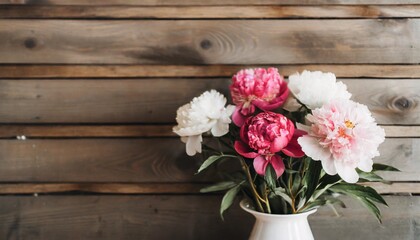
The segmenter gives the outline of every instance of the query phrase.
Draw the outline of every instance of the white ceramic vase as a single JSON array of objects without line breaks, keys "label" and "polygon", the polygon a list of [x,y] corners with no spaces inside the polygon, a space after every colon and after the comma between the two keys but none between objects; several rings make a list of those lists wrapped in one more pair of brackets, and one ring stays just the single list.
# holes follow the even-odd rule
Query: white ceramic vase
[{"label": "white ceramic vase", "polygon": [[247,212],[253,215],[256,219],[253,229],[249,238],[249,240],[314,240],[314,238],[307,219],[308,215],[316,212],[316,209],[307,212],[296,214],[269,214],[258,212],[252,209],[247,200],[242,200],[240,203],[241,208]]}]

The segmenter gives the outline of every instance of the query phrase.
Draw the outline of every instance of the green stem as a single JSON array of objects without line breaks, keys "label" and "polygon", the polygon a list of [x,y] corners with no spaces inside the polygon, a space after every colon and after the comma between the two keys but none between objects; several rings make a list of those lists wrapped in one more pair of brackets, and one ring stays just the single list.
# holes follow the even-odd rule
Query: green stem
[{"label": "green stem", "polygon": [[254,196],[257,207],[260,212],[265,212],[262,206],[260,201],[263,200],[261,201],[265,202],[259,195],[255,187],[248,167],[246,163],[242,157],[238,157],[241,163],[243,169],[247,177],[247,179],[251,188],[251,191]]}]

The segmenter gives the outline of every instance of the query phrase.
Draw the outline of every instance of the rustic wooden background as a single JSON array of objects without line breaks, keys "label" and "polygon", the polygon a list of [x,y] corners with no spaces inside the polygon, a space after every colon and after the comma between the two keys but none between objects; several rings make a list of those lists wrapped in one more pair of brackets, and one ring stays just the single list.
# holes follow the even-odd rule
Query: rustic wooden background
[{"label": "rustic wooden background", "polygon": [[[376,161],[399,167],[404,172],[384,175],[394,183],[390,185],[373,184],[385,196],[391,208],[383,208],[384,224],[380,225],[359,205],[346,198],[348,208],[339,210],[341,216],[337,218],[327,206],[310,218],[316,239],[330,240],[371,239],[407,240],[420,239],[420,64],[420,0],[106,0],[0,0],[0,239],[246,239],[254,220],[236,206],[226,214],[224,223],[217,214],[221,195],[200,195],[197,190],[213,180],[209,175],[193,176],[199,162],[186,156],[183,145],[171,131],[177,107],[207,89],[214,88],[226,93],[231,75],[241,68],[253,66],[277,66],[284,76],[305,69],[335,72],[348,86],[356,100],[368,105],[381,125],[385,127],[388,138],[381,148],[382,155]],[[26,140],[16,139],[24,134]]]}]

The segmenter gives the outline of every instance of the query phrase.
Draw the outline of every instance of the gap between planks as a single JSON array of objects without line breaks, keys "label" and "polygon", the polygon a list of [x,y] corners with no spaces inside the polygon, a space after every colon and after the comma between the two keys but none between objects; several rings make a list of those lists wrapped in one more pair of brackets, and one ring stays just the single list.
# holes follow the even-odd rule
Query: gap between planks
[{"label": "gap between planks", "polygon": [[[99,138],[106,137],[113,137],[117,138],[124,137],[176,137],[177,135],[172,132],[173,125],[51,125],[0,125],[0,138],[13,138],[19,136],[25,136],[28,138],[64,138],[95,137]],[[387,138],[395,138],[402,137],[406,138],[411,137],[420,137],[420,126],[382,126],[385,130]]]},{"label": "gap between planks", "polygon": [[345,78],[420,78],[420,65],[377,65],[355,64],[345,64],[335,65],[329,64],[318,65],[314,64],[300,65],[278,65],[275,64],[271,65],[0,65],[0,78],[94,78],[155,77],[230,77],[242,68],[267,67],[277,67],[282,75],[287,76],[305,70],[332,72],[338,77]]},{"label": "gap between planks", "polygon": [[[201,188],[210,185],[208,184],[186,183],[0,183],[0,194],[27,194],[50,193],[78,192],[89,193],[118,194],[197,194]],[[420,194],[420,183],[415,183],[395,182],[390,184],[386,184],[374,182],[362,185],[374,187],[380,194]]]},{"label": "gap between planks", "polygon": [[30,18],[45,19],[95,19],[99,18],[112,19],[201,19],[295,19],[299,18],[314,19],[347,18],[351,19],[360,18],[368,19],[371,18],[415,18],[420,17],[420,5],[397,5],[393,6],[379,5],[315,6],[217,6],[56,6],[34,5],[0,5],[0,19],[26,19]]},{"label": "gap between planks", "polygon": [[164,1],[160,0],[102,0],[100,1],[84,0],[10,0],[0,0],[0,4],[36,5],[55,6],[59,5],[66,6],[76,5],[87,6],[97,6],[120,5],[127,6],[125,5],[134,6],[164,6],[197,5],[201,6],[232,5],[306,5],[397,5],[420,4],[420,0],[392,0],[394,1],[386,0],[258,0],[260,1],[252,0],[226,0],[222,1],[218,0],[168,0]]}]

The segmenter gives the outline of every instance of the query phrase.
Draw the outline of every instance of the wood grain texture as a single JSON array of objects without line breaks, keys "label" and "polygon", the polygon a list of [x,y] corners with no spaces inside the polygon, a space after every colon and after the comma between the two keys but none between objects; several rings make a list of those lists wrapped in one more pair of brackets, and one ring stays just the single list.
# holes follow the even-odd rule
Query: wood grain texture
[{"label": "wood grain texture", "polygon": [[[142,79],[84,80],[80,79],[74,80],[0,80],[0,95],[2,99],[0,103],[0,123],[154,123],[174,123],[177,108],[186,103],[206,90],[213,89],[219,90],[227,96],[230,79],[222,78],[207,78],[195,79]],[[368,79],[345,79],[344,81],[353,95],[353,99],[367,105],[371,110],[379,124],[417,124],[420,120],[420,81],[406,79],[392,80]]]},{"label": "wood grain texture", "polygon": [[[37,138],[42,137],[70,138],[87,137],[175,137],[176,135],[172,130],[173,125],[51,125],[0,125],[0,138],[10,138],[20,136],[33,137]],[[397,135],[400,132],[405,135],[405,130],[392,129],[393,133]],[[420,136],[420,132],[418,132],[418,136]]]},{"label": "wood grain texture", "polygon": [[30,65],[0,65],[0,78],[111,78],[134,77],[230,77],[241,69],[259,67],[274,67],[278,68],[281,74],[285,76],[306,70],[332,72],[338,77],[349,78],[363,77],[374,78],[420,78],[420,65],[352,65],[348,64],[342,65],[246,65],[213,65],[201,66],[169,65],[91,65],[40,65],[32,64]]},{"label": "wood grain texture", "polygon": [[[0,183],[0,195],[15,194],[31,194],[62,193],[85,193],[92,194],[96,193],[105,194],[198,194],[201,188],[208,186],[211,184],[197,183]],[[374,187],[379,194],[420,194],[420,183],[415,183],[397,182],[386,184],[373,182],[364,184],[362,185]]]},{"label": "wood grain texture", "polygon": [[391,18],[414,17],[420,17],[420,5],[398,5],[394,6],[376,5],[346,6],[181,6],[161,7],[144,6],[140,7],[136,6],[51,6],[17,5],[0,5],[0,19],[23,19],[27,18],[48,19],[92,19],[99,18],[116,19],[120,18],[125,19],[129,18],[144,19],[239,19],[243,18],[248,19],[258,18],[259,19],[274,19],[283,18],[287,19],[298,18],[313,18],[317,19],[328,18]]},{"label": "wood grain texture", "polygon": [[420,26],[420,19],[396,19],[392,20],[269,20],[262,21],[256,20],[217,20],[139,21],[128,20],[124,21],[68,20],[34,20],[29,22],[24,20],[0,20],[0,63],[91,64],[166,64],[174,65],[233,64],[279,64],[364,63],[373,64],[377,63],[395,64],[399,63],[416,64],[420,62]]},{"label": "wood grain texture", "polygon": [[[0,125],[0,138],[16,138],[20,136],[24,136],[28,138],[78,138],[83,137],[87,138],[110,137],[173,137],[177,136],[172,130],[173,125],[12,125],[8,124],[6,125]],[[387,138],[420,137],[420,126],[382,126],[385,130]]]},{"label": "wood grain texture", "polygon": [[[119,183],[185,183],[192,182],[201,183],[215,180],[214,172],[208,171],[199,175],[194,175],[203,159],[198,156],[194,158],[185,155],[185,145],[177,138],[152,138],[150,139],[66,139],[0,140],[0,161],[3,165],[0,169],[0,182],[43,183],[72,183],[79,182],[104,183],[108,182]],[[375,162],[386,163],[398,168],[403,172],[382,174],[389,181],[420,181],[420,162],[417,158],[420,153],[420,139],[416,138],[398,139],[392,138],[386,140],[379,148],[381,156],[375,159]],[[232,161],[229,166],[236,167],[236,162]]]},{"label": "wood grain texture", "polygon": [[[0,235],[8,239],[116,239],[215,239],[245,239],[250,232],[254,219],[235,204],[225,215],[225,221],[221,221],[218,211],[221,196],[179,196],[164,195],[160,196],[41,196],[37,197],[25,196],[0,196]],[[382,239],[386,240],[405,239],[409,240],[415,239],[419,232],[418,223],[420,219],[420,197],[409,197],[395,196],[386,198],[390,208],[382,208],[384,224],[380,225],[359,203],[347,198],[342,199],[349,206],[345,209],[338,208],[341,217],[336,217],[331,209],[324,207],[318,210],[316,214],[310,216],[309,220],[316,239],[339,239],[343,240],[364,239]]]},{"label": "wood grain texture", "polygon": [[160,6],[187,5],[254,5],[392,5],[415,4],[420,4],[420,0],[341,0],[261,0],[257,1],[253,0],[227,0],[223,1],[215,0],[164,0],[166,1],[159,0],[103,0],[99,1],[83,0],[6,0],[0,0],[0,4],[17,4],[40,5],[87,5],[91,6],[116,5],[131,5]]},{"label": "wood grain texture", "polygon": [[[52,193],[75,192],[90,193],[123,194],[198,194],[200,189],[210,184],[184,183],[117,183],[15,183],[13,184],[0,184],[0,194],[29,194]],[[406,185],[401,184],[396,188],[392,189],[387,189],[381,186],[379,188],[385,193],[397,193],[401,193],[402,190],[407,191]],[[411,184],[410,187],[414,187]]]},{"label": "wood grain texture", "polygon": [[190,100],[198,94],[209,89],[215,89],[226,90],[228,82],[223,79],[197,79],[191,80],[169,79],[147,79],[135,80],[128,79],[124,80],[41,80],[37,81],[27,80],[10,81],[4,80],[0,81],[0,94],[3,98],[0,102],[0,122],[35,122],[40,123],[57,122],[70,122],[109,123],[116,122],[137,123],[141,122],[154,123],[174,122],[176,109]]},{"label": "wood grain texture", "polygon": [[177,139],[169,139],[156,138],[152,139],[93,139],[43,140],[28,140],[24,141],[14,140],[0,140],[0,158],[3,165],[0,172],[7,174],[0,177],[0,181],[9,182],[47,182],[51,183],[58,182],[142,182],[146,183],[157,182],[197,182],[210,181],[208,174],[198,176],[194,175],[200,164],[200,157],[192,158],[186,155],[183,143]]},{"label": "wood grain texture", "polygon": [[352,99],[363,104],[367,105],[372,112],[377,122],[385,124],[412,124],[414,125],[420,123],[420,113],[419,109],[420,99],[420,80],[377,80],[379,79],[361,80],[353,79],[342,81],[347,85],[349,93],[352,93]]}]

